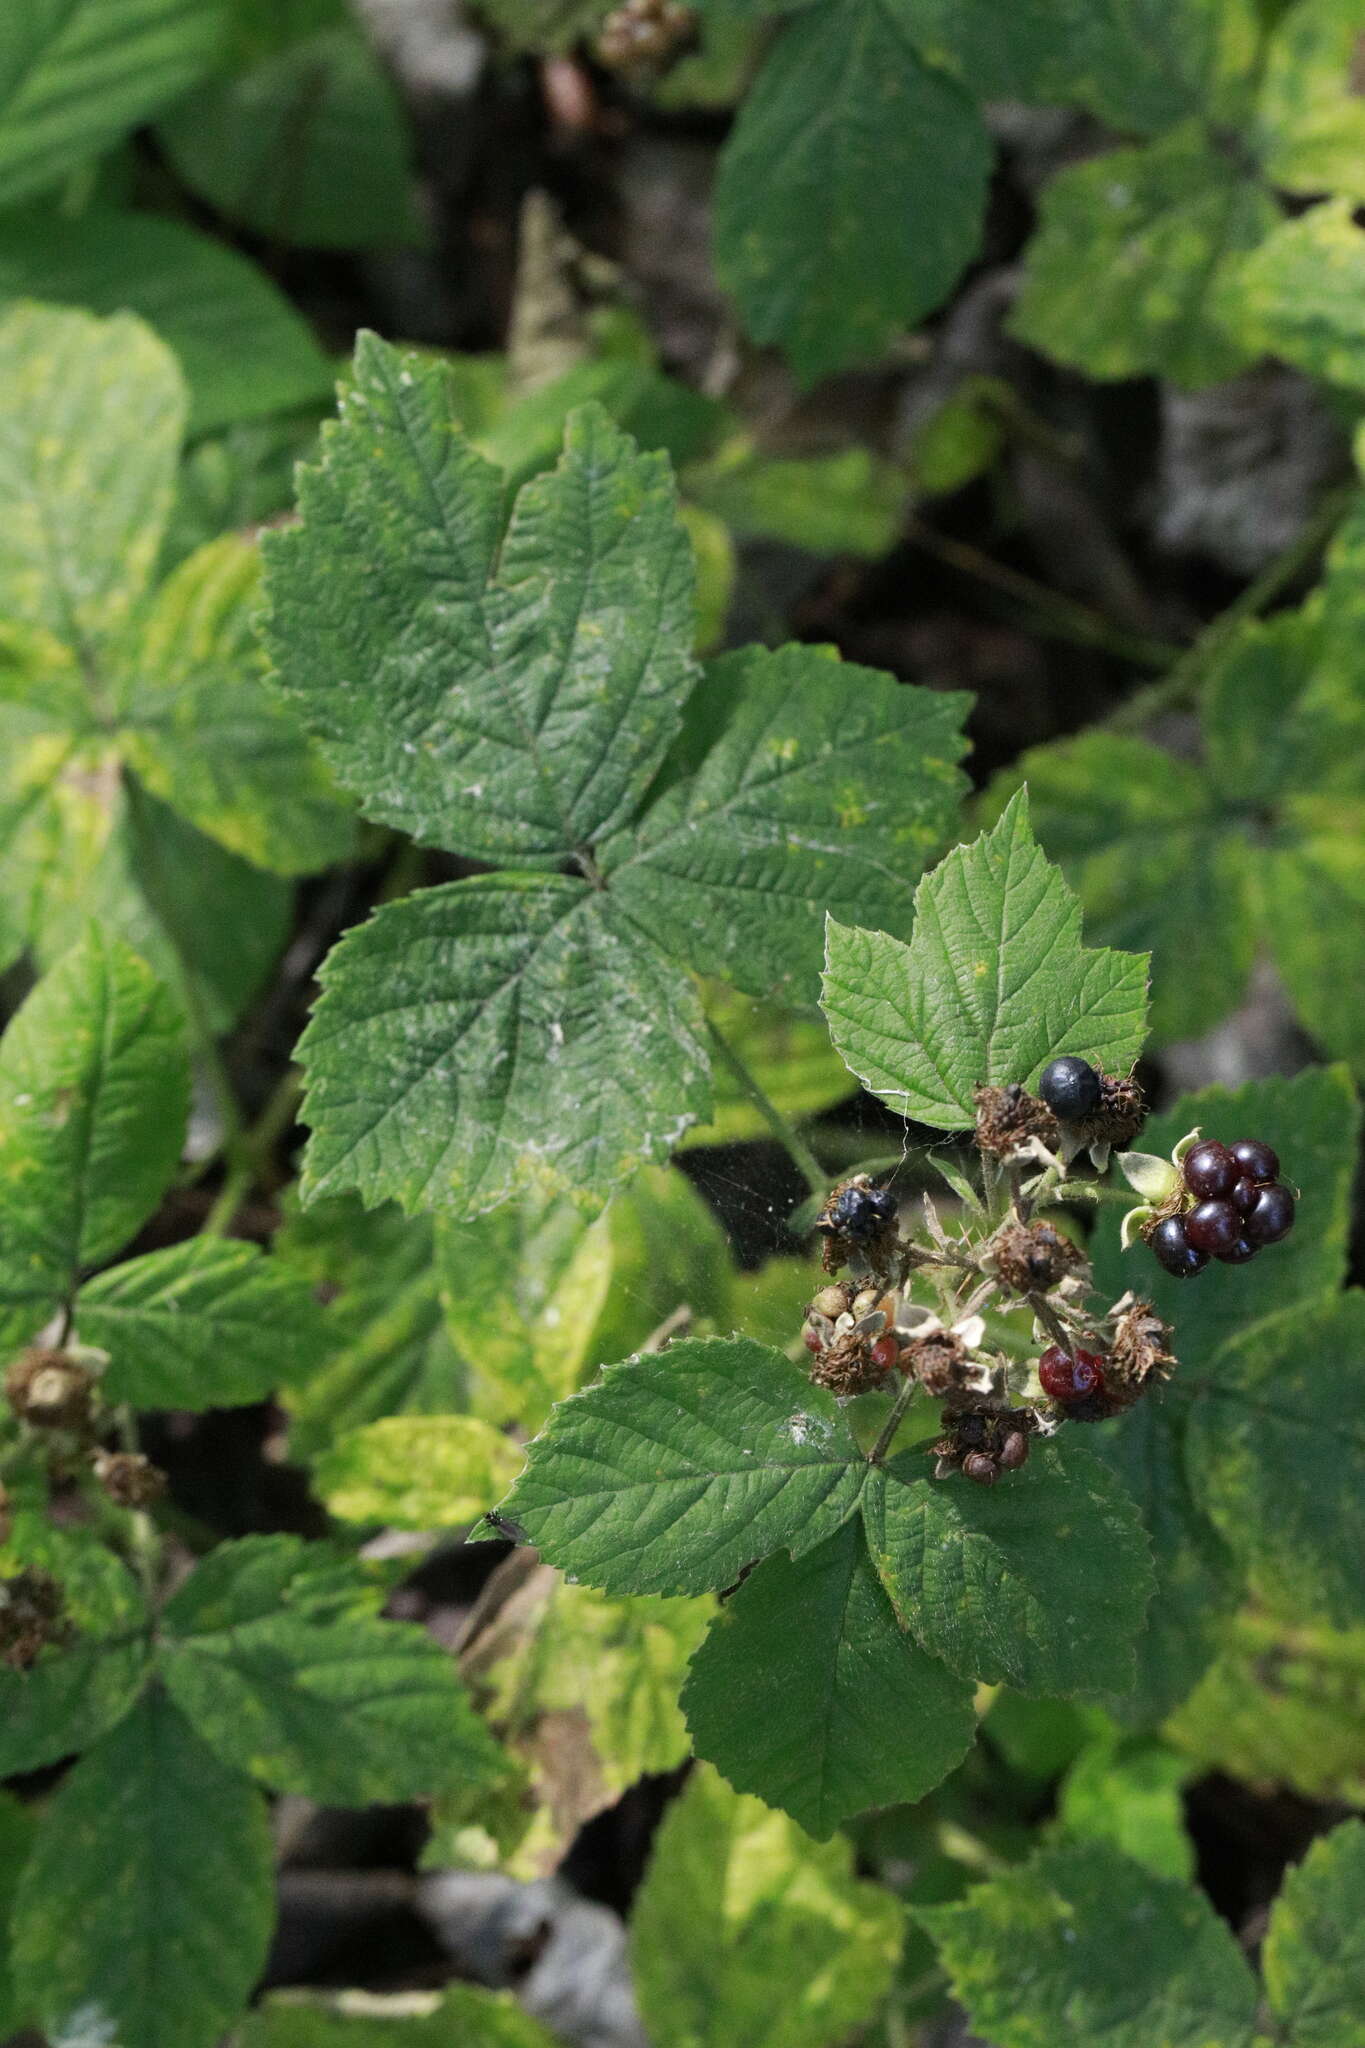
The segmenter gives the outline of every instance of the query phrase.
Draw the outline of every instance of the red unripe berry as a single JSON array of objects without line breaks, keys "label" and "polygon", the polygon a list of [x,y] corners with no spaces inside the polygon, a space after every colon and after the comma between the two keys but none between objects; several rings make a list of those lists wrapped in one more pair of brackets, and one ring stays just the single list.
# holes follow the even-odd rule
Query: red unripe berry
[{"label": "red unripe berry", "polygon": [[1266,1184],[1277,1180],[1280,1169],[1279,1157],[1273,1148],[1260,1140],[1241,1140],[1231,1146],[1230,1151],[1242,1174],[1254,1181]]},{"label": "red unripe berry", "polygon": [[1182,1170],[1186,1187],[1201,1200],[1227,1197],[1239,1176],[1239,1167],[1229,1149],[1216,1140],[1208,1140],[1195,1145],[1182,1161]]},{"label": "red unripe berry", "polygon": [[1039,1361],[1039,1377],[1044,1390],[1050,1397],[1064,1404],[1079,1402],[1104,1389],[1104,1358],[1100,1355],[1079,1349],[1070,1357],[1060,1346],[1054,1345],[1046,1348]]},{"label": "red unripe berry", "polygon": [[1258,1190],[1257,1201],[1245,1219],[1244,1228],[1246,1237],[1257,1246],[1274,1243],[1283,1238],[1293,1226],[1295,1215],[1295,1202],[1290,1190],[1277,1182]]},{"label": "red unripe berry", "polygon": [[1243,1220],[1231,1202],[1226,1200],[1207,1200],[1201,1202],[1183,1219],[1188,1243],[1198,1250],[1220,1257],[1242,1236]]},{"label": "red unripe berry", "polygon": [[870,1356],[873,1364],[884,1371],[895,1365],[898,1359],[900,1347],[898,1339],[893,1333],[889,1332],[875,1340],[871,1347]]},{"label": "red unripe berry", "polygon": [[808,1351],[814,1354],[819,1354],[823,1349],[821,1337],[813,1327],[806,1326],[803,1331],[803,1342]]}]

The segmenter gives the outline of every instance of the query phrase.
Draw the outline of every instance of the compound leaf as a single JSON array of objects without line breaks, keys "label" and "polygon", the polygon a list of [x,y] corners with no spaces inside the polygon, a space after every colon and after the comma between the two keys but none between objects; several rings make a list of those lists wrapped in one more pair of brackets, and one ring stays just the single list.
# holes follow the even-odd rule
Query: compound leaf
[{"label": "compound leaf", "polygon": [[552,1564],[608,1593],[698,1593],[730,1585],[744,1565],[782,1546],[798,1557],[838,1528],[855,1506],[866,1468],[833,1397],[811,1385],[782,1354],[739,1337],[675,1342],[662,1356],[643,1356],[607,1369],[596,1384],[553,1410],[547,1429],[530,1447],[528,1466],[504,1505]]},{"label": "compound leaf", "polygon": [[1029,1083],[1058,1052],[1078,1052],[1110,1072],[1127,1073],[1142,1047],[1146,1007],[1146,959],[1139,956],[1081,946],[1079,905],[1033,839],[1025,794],[1020,792],[988,833],[954,851],[916,888],[913,936],[908,946],[884,934],[829,923],[823,1005],[837,1049],[864,1085],[909,1117],[946,1129],[967,1128],[975,1122],[974,1090],[979,1084]]},{"label": "compound leaf", "polygon": [[266,540],[269,637],[282,681],[344,784],[356,790],[368,814],[429,842],[498,862],[554,868],[630,817],[677,729],[683,699],[692,682],[693,566],[665,458],[638,451],[595,404],[570,416],[560,465],[522,488],[493,573],[502,524],[502,481],[456,427],[456,386],[442,366],[362,334],[338,421],[325,428],[322,461],[300,473],[301,525]]},{"label": "compound leaf", "polygon": [[451,1657],[415,1625],[317,1606],[311,1554],[296,1538],[254,1537],[223,1546],[198,1567],[164,1611],[161,1669],[172,1697],[205,1741],[225,1760],[276,1788],[338,1805],[410,1799],[497,1777],[505,1761],[462,1691]]},{"label": "compound leaf", "polygon": [[1351,2048],[1365,2024],[1365,1823],[1350,1819],[1313,1843],[1303,1861],[1290,1871],[1273,1906],[1262,1955],[1262,1965],[1272,2006],[1288,2029],[1293,2048]]},{"label": "compound leaf", "polygon": [[[783,28],[747,97],[722,155],[715,201],[716,261],[721,280],[734,295],[754,341],[781,344],[799,377],[808,382],[880,351],[900,328],[918,321],[944,298],[978,248],[992,150],[975,102],[952,78],[924,63],[914,41],[913,8],[904,0],[851,0],[844,7],[810,7]],[[875,216],[883,230],[869,239],[865,226]]]},{"label": "compound leaf", "polygon": [[38,2015],[51,2042],[136,2041],[140,2048],[212,2048],[242,2008],[265,1960],[274,1914],[273,1851],[264,1802],[245,1777],[223,1765],[163,1694],[153,1688],[127,1718],[83,1757],[57,1790],[20,1883],[12,1924],[14,1968],[22,2005]]},{"label": "compound leaf", "polygon": [[965,745],[959,729],[968,701],[960,695],[908,688],[874,671],[831,660],[823,649],[794,645],[778,651],[750,648],[714,663],[694,700],[695,714],[708,723],[725,706],[719,734],[695,772],[667,790],[645,815],[638,830],[603,848],[601,860],[614,896],[668,951],[752,994],[813,1002],[818,995],[822,912],[861,918],[894,931],[908,926],[911,885],[950,834],[964,780],[955,765]]},{"label": "compound leaf", "polygon": [[1152,1566],[1136,1509],[1110,1473],[1086,1451],[1039,1444],[1027,1465],[997,1490],[980,1489],[959,1478],[930,1481],[922,1454],[910,1453],[871,1474],[864,1499],[870,1552],[899,1617],[925,1647],[964,1677],[1009,1684],[1023,1693],[1090,1696],[1127,1689],[1134,1677],[1134,1648],[1153,1589]]},{"label": "compound leaf", "polygon": [[77,1300],[77,1327],[81,1339],[109,1353],[110,1363],[101,1383],[106,1398],[138,1407],[198,1410],[257,1402],[283,1386],[306,1382],[328,1357],[329,1337],[322,1312],[311,1293],[288,1268],[250,1243],[200,1237],[126,1261],[87,1281]]},{"label": "compound leaf", "polygon": [[905,1634],[871,1563],[862,1528],[855,1518],[795,1563],[779,1553],[759,1565],[724,1605],[692,1663],[682,1702],[696,1749],[736,1787],[784,1810],[813,1836],[826,1840],[843,1820],[868,1808],[918,1800],[958,1763],[976,1734],[972,1689]]},{"label": "compound leaf", "polygon": [[307,1110],[313,1130],[305,1160],[304,1188],[310,1197],[354,1186],[370,1204],[393,1196],[409,1208],[427,1205],[470,1218],[525,1189],[559,1187],[593,1206],[649,1159],[665,1158],[682,1130],[710,1109],[699,1001],[675,970],[603,892],[573,878],[530,875],[492,875],[423,892],[387,907],[335,947],[320,976],[325,991],[299,1049],[308,1074]]},{"label": "compound leaf", "polygon": [[877,2007],[889,1988],[903,1938],[903,1908],[886,1890],[855,1878],[851,1847],[843,1839],[817,1845],[785,1816],[733,1791],[711,1771],[699,1768],[664,1816],[631,1920],[632,1968],[642,2015],[655,2048],[727,2048],[740,2040],[749,2048],[820,2048],[847,2037]]},{"label": "compound leaf", "polygon": [[41,981],[12,1020],[0,1048],[0,1187],[3,1191],[3,1252],[0,1256],[0,1331],[14,1341],[33,1334],[74,1286],[81,1269],[112,1257],[154,1210],[178,1163],[188,1109],[189,1078],[179,1013],[166,990],[137,956],[91,927],[88,936]]},{"label": "compound leaf", "polygon": [[962,1902],[912,1909],[938,1946],[956,1996],[966,2008],[973,2030],[1006,2048],[1212,2048],[1251,2048],[1257,1986],[1230,1930],[1200,1892],[1182,1882],[1159,1877],[1106,1843],[1094,1842],[1047,1847],[1021,1867],[970,1891]]}]

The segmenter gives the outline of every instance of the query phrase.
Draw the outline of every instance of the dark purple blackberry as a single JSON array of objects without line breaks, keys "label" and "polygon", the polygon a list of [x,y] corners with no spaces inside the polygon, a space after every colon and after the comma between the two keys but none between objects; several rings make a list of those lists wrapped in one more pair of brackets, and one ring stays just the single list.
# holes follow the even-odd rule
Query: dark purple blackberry
[{"label": "dark purple blackberry", "polygon": [[1242,1140],[1235,1143],[1229,1148],[1243,1175],[1256,1182],[1266,1184],[1277,1181],[1280,1169],[1280,1162],[1274,1149],[1262,1141]]},{"label": "dark purple blackberry", "polygon": [[1257,1247],[1277,1242],[1289,1233],[1295,1219],[1295,1200],[1289,1189],[1277,1183],[1257,1189],[1257,1201],[1244,1220],[1244,1234]]},{"label": "dark purple blackberry", "polygon": [[1247,1216],[1255,1206],[1262,1191],[1258,1184],[1243,1176],[1235,1183],[1228,1198],[1241,1215]]},{"label": "dark purple blackberry", "polygon": [[1239,1178],[1239,1166],[1227,1148],[1215,1139],[1195,1145],[1182,1161],[1182,1170],[1186,1187],[1200,1200],[1226,1198]]},{"label": "dark purple blackberry", "polygon": [[1188,1240],[1183,1219],[1176,1215],[1165,1219],[1155,1227],[1148,1241],[1151,1249],[1164,1269],[1175,1277],[1192,1277],[1202,1271],[1209,1262],[1209,1255],[1196,1249]]},{"label": "dark purple blackberry", "polygon": [[1243,1234],[1243,1219],[1231,1202],[1226,1200],[1204,1200],[1181,1219],[1187,1240],[1196,1250],[1221,1258]]},{"label": "dark purple blackberry", "polygon": [[1247,1235],[1240,1235],[1227,1249],[1216,1254],[1221,1263],[1235,1264],[1244,1263],[1255,1256],[1259,1248]]},{"label": "dark purple blackberry", "polygon": [[1064,1122],[1079,1122],[1095,1114],[1101,1103],[1101,1083],[1099,1075],[1089,1063],[1077,1056],[1066,1055],[1055,1058],[1044,1068],[1038,1083],[1038,1094],[1054,1115]]},{"label": "dark purple blackberry", "polygon": [[855,1242],[862,1242],[874,1237],[896,1218],[896,1202],[888,1190],[850,1186],[841,1190],[828,1207],[822,1226],[837,1232]]}]

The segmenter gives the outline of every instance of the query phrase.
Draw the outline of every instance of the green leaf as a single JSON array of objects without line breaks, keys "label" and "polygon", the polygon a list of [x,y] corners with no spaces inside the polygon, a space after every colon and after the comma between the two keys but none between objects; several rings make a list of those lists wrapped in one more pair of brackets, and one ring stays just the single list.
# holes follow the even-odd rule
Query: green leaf
[{"label": "green leaf", "polygon": [[[29,1809],[8,1794],[0,1793],[0,1929],[7,1928],[20,1873],[32,1846],[36,1823]],[[12,1984],[6,1943],[0,1950],[0,2035],[20,2032],[26,2015],[19,2005]]]},{"label": "green leaf", "polygon": [[1313,1843],[1303,1861],[1290,1871],[1272,1909],[1261,1961],[1271,2004],[1288,2031],[1293,2048],[1351,2048],[1365,2027],[1365,1824],[1357,1819],[1346,1821]]},{"label": "green leaf", "polygon": [[330,1513],[342,1520],[426,1531],[462,1527],[478,1519],[504,1493],[525,1462],[521,1446],[479,1418],[467,1415],[386,1417],[341,1437],[318,1461],[313,1482]]},{"label": "green leaf", "polygon": [[1352,201],[1343,197],[1317,206],[1279,226],[1225,281],[1219,303],[1221,319],[1242,341],[1322,379],[1355,389],[1365,386],[1365,236],[1354,222]]},{"label": "green leaf", "polygon": [[455,427],[456,390],[441,365],[362,334],[338,421],[325,429],[322,463],[300,473],[302,524],[266,539],[271,648],[285,688],[319,738],[341,782],[357,791],[368,815],[429,842],[497,862],[556,868],[633,814],[677,728],[683,697],[694,679],[692,554],[663,457],[640,454],[595,405],[571,417],[559,467],[522,488],[493,571],[501,526],[501,481]]},{"label": "green leaf", "polygon": [[1256,46],[1254,10],[1239,0],[1018,0],[1005,10],[986,0],[910,0],[914,30],[927,58],[950,66],[980,97],[1075,102],[1091,108],[1119,132],[1157,132],[1193,115],[1231,114],[1236,103],[1230,98],[1254,62]]},{"label": "green leaf", "polygon": [[200,1237],[127,1261],[86,1282],[77,1300],[77,1327],[81,1340],[108,1352],[111,1361],[101,1385],[107,1399],[141,1408],[207,1409],[260,1401],[282,1386],[302,1383],[325,1362],[330,1347],[322,1313],[311,1294],[286,1267],[249,1243]]},{"label": "green leaf", "polygon": [[221,0],[26,0],[0,27],[0,206],[50,186],[146,120],[203,76],[217,59],[223,42],[224,12]]},{"label": "green leaf", "polygon": [[241,2011],[264,1963],[274,1917],[273,1852],[264,1802],[240,1773],[224,1767],[163,1695],[153,1689],[125,1721],[84,1756],[58,1789],[20,1884],[12,1925],[14,1968],[22,2004],[38,2015],[54,2048],[96,2040],[137,2042],[139,2048],[211,2048]]},{"label": "green leaf", "polygon": [[784,1356],[743,1338],[676,1341],[662,1357],[644,1356],[607,1369],[595,1385],[554,1410],[546,1431],[530,1446],[528,1466],[504,1505],[553,1565],[607,1592],[697,1593],[728,1586],[746,1563],[782,1546],[798,1558],[833,1533],[854,1509],[866,1469],[833,1397],[811,1385]]},{"label": "green leaf", "polygon": [[1015,406],[1013,389],[998,378],[982,375],[964,376],[949,398],[916,424],[911,444],[910,467],[918,490],[929,495],[952,493],[992,468],[1006,440],[1006,421]]},{"label": "green leaf", "polygon": [[1355,69],[1361,20],[1354,0],[1295,0],[1278,25],[1270,45],[1253,128],[1253,142],[1270,183],[1294,191],[1316,194],[1328,192],[1365,202],[1365,117]]},{"label": "green leaf", "polygon": [[495,1778],[504,1765],[500,1753],[469,1704],[447,1653],[419,1628],[358,1613],[337,1614],[312,1607],[311,1553],[294,1537],[251,1537],[223,1546],[201,1564],[164,1610],[161,1667],[170,1695],[216,1754],[275,1788],[332,1804],[361,1804],[409,1799]]},{"label": "green leaf", "polygon": [[1184,387],[1200,387],[1230,377],[1253,361],[1257,350],[1223,328],[1217,311],[1224,279],[1278,222],[1278,212],[1268,193],[1231,158],[1218,152],[1193,122],[1145,148],[1115,151],[1062,171],[1044,193],[1039,228],[1029,245],[1023,287],[1010,323],[1013,334],[1033,347],[1100,380],[1159,374]]},{"label": "green leaf", "polygon": [[[567,422],[574,410],[595,400],[642,449],[666,452],[675,468],[697,456],[710,442],[726,415],[718,402],[659,372],[650,361],[607,357],[581,362],[508,404],[495,419],[482,423],[472,416],[467,399],[459,408],[466,431],[476,437],[478,449],[515,486],[554,465],[562,449]],[[469,359],[463,359],[458,370],[467,377]]]},{"label": "green leaf", "polygon": [[0,1552],[0,1569],[7,1577],[35,1567],[55,1577],[63,1590],[63,1613],[75,1632],[65,1644],[47,1646],[26,1671],[0,1666],[0,1778],[46,1767],[93,1742],[123,1718],[135,1701],[147,1675],[149,1651],[148,1617],[136,1584],[122,1564],[102,1544],[60,1530],[36,1515],[16,1515],[13,1538]]},{"label": "green leaf", "polygon": [[863,1084],[906,1115],[947,1130],[973,1126],[975,1086],[1034,1080],[1045,1061],[1062,1052],[1080,1053],[1109,1072],[1127,1073],[1142,1047],[1146,1005],[1146,958],[1081,946],[1079,905],[1033,841],[1025,796],[1018,795],[989,833],[951,853],[916,889],[913,938],[908,946],[882,934],[829,923],[824,1007],[836,1048]]},{"label": "green leaf", "polygon": [[259,600],[259,556],[255,545],[236,535],[226,535],[189,555],[162,584],[124,658],[117,687],[123,753],[147,789],[230,851],[281,874],[312,873],[347,856],[355,833],[350,816],[292,712],[268,684],[253,625]]},{"label": "green leaf", "polygon": [[1150,1398],[1112,1428],[1094,1432],[1093,1449],[1122,1483],[1139,1510],[1152,1553],[1156,1585],[1144,1628],[1136,1640],[1137,1674],[1135,1685],[1105,1703],[1126,1725],[1153,1726],[1185,1697],[1214,1657],[1243,1585],[1244,1571],[1208,1516],[1184,1460],[1189,1411],[1173,1396],[1163,1401]]},{"label": "green leaf", "polygon": [[1195,1852],[1184,1825],[1181,1790],[1193,1772],[1189,1761],[1156,1740],[1124,1738],[1105,1732],[1090,1743],[1071,1766],[1058,1796],[1058,1822],[1069,1838],[1107,1842],[1160,1876],[1191,1881],[1195,1875]]},{"label": "green leaf", "polygon": [[148,214],[97,208],[71,219],[48,209],[30,209],[0,217],[0,295],[83,307],[102,316],[128,310],[147,322],[177,356],[190,393],[189,429],[193,434],[331,398],[332,380],[329,362],[302,319],[262,271],[228,246],[178,222]]},{"label": "green leaf", "polygon": [[698,1753],[716,1766],[734,1786],[780,1808],[818,1839],[829,1839],[841,1821],[870,1807],[917,1801],[959,1762],[976,1734],[971,1688],[904,1634],[873,1567],[861,1526],[852,1520],[795,1563],[779,1554],[761,1563],[724,1605],[693,1662],[682,1703]]},{"label": "green leaf", "polygon": [[[944,299],[978,248],[992,150],[973,100],[951,78],[924,63],[914,41],[913,8],[904,0],[850,0],[843,7],[811,7],[783,27],[746,98],[721,157],[715,200],[716,262],[721,281],[734,295],[752,340],[780,344],[803,382],[881,352],[899,329],[918,322]],[[869,238],[866,222],[875,216],[882,231]]]},{"label": "green leaf", "polygon": [[831,455],[780,459],[763,454],[743,435],[733,437],[708,460],[688,467],[682,480],[686,494],[742,535],[774,539],[816,554],[851,554],[875,559],[891,551],[900,530],[908,492],[907,478],[891,464],[877,459],[864,447],[850,447]]},{"label": "green leaf", "polygon": [[970,1891],[963,1902],[915,1909],[915,1918],[929,1929],[972,2026],[1002,2048],[1170,2048],[1250,2048],[1258,1988],[1229,1928],[1217,1917],[1205,1896],[1187,1885],[1156,1876],[1106,1843],[1049,1846],[1023,1867]]},{"label": "green leaf", "polygon": [[302,1462],[312,1459],[337,1436],[388,1414],[440,1414],[464,1408],[468,1394],[468,1367],[451,1342],[443,1322],[430,1219],[407,1219],[393,1206],[366,1213],[355,1198],[319,1201],[306,1210],[292,1209],[274,1243],[274,1257],[302,1278],[325,1302],[331,1345],[330,1360],[304,1384],[283,1392],[291,1418],[290,1453]]},{"label": "green leaf", "polygon": [[1137,1513],[1121,1487],[1091,1453],[1040,1443],[1027,1465],[996,1491],[975,1487],[960,1478],[931,1481],[922,1456],[910,1452],[869,1476],[865,1504],[871,1555],[898,1615],[924,1647],[966,1678],[1007,1683],[1024,1693],[1091,1697],[1132,1684],[1134,1647],[1152,1591],[1152,1568]]},{"label": "green leaf", "polygon": [[328,1998],[293,1991],[271,1995],[246,2019],[234,2038],[241,2048],[556,2048],[552,2038],[519,2006],[513,1994],[457,1984],[438,1994],[403,1993],[388,1997],[361,1992],[344,1992]]},{"label": "green leaf", "polygon": [[[102,322],[83,312],[21,305],[0,313],[0,493],[7,511],[0,543],[0,613],[23,624],[45,628],[88,666],[125,634],[154,567],[174,488],[185,413],[184,384],[173,355],[142,323],[123,313]],[[78,5],[77,22],[94,13],[89,5]],[[43,12],[53,12],[58,0],[42,0]]]},{"label": "green leaf", "polygon": [[855,1878],[851,1849],[843,1839],[818,1846],[786,1817],[730,1790],[713,1772],[701,1768],[666,1812],[631,1916],[632,1969],[643,2021],[656,2048],[823,2048],[846,2037],[874,2011],[890,1987],[903,1936],[903,1908],[886,1890]]},{"label": "green leaf", "polygon": [[813,1002],[818,994],[823,914],[861,915],[894,928],[908,925],[911,883],[950,835],[965,779],[956,765],[965,746],[959,727],[968,705],[961,695],[913,689],[871,670],[832,661],[827,651],[793,644],[779,651],[751,648],[712,664],[691,714],[708,724],[726,707],[719,735],[692,775],[668,788],[635,830],[603,846],[601,860],[613,896],[659,943],[703,973],[721,976],[750,994]]},{"label": "green leaf", "polygon": [[179,1015],[168,994],[136,956],[92,927],[85,941],[52,970],[22,1005],[0,1044],[0,1177],[3,1248],[0,1252],[0,1330],[8,1342],[31,1337],[74,1286],[81,1270],[111,1258],[155,1209],[179,1161],[188,1107],[189,1078]]},{"label": "green leaf", "polygon": [[1164,1733],[1203,1770],[1219,1770],[1246,1781],[1286,1785],[1310,1799],[1340,1800],[1357,1807],[1365,1803],[1365,1630],[1335,1632],[1318,1627],[1290,1626],[1250,1611],[1235,1619],[1229,1647],[1167,1724]]},{"label": "green leaf", "polygon": [[[1192,766],[1139,739],[1093,730],[1070,740],[1029,750],[991,788],[994,805],[1026,781],[1033,826],[1049,856],[1059,861],[1084,906],[1087,934],[1105,944],[1152,953],[1152,1032],[1160,1041],[1200,1035],[1234,1007],[1244,991],[1255,953],[1256,925],[1250,894],[1250,853],[1244,832],[1228,817],[1207,777]],[[1190,933],[1216,929],[1218,948],[1192,948]]]},{"label": "green leaf", "polygon": [[1365,1293],[1353,1291],[1320,1304],[1288,1309],[1227,1344],[1191,1418],[1188,1452],[1191,1469],[1222,1533],[1281,1612],[1292,1617],[1323,1617],[1343,1626],[1365,1621],[1365,1515],[1351,1469],[1365,1442],[1353,1391],[1365,1332]]},{"label": "green leaf", "polygon": [[335,948],[320,975],[324,991],[299,1049],[308,1074],[307,1114],[312,1128],[303,1184],[309,1197],[354,1186],[371,1204],[393,1196],[409,1208],[431,1205],[470,1218],[525,1189],[558,1187],[593,1205],[648,1160],[665,1158],[686,1125],[703,1117],[710,1107],[699,1003],[677,972],[604,892],[567,877],[492,875],[423,892],[387,906]]},{"label": "green leaf", "polygon": [[329,249],[366,249],[420,240],[420,221],[413,199],[412,145],[397,92],[354,21],[345,19],[264,58],[236,76],[213,79],[160,121],[157,137],[176,171],[195,194],[233,222],[273,241]]}]

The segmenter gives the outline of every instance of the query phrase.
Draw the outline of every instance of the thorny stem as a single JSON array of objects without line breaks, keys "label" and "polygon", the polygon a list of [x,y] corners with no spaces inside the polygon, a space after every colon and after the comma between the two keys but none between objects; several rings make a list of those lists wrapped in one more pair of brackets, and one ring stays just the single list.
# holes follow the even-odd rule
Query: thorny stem
[{"label": "thorny stem", "polygon": [[1053,1340],[1069,1358],[1074,1354],[1074,1339],[1067,1331],[1044,1296],[1036,1291],[1029,1291],[1025,1297],[1036,1318],[1044,1327]]},{"label": "thorny stem", "polygon": [[804,1179],[812,1195],[822,1195],[826,1190],[827,1176],[813,1152],[786,1117],[772,1101],[739,1053],[708,1016],[707,1023],[708,1033],[715,1051],[745,1094],[757,1109]]},{"label": "thorny stem", "polygon": [[1123,733],[1141,732],[1158,715],[1184,707],[1193,699],[1207,671],[1239,628],[1266,608],[1309,567],[1329,541],[1355,494],[1349,486],[1331,492],[1293,541],[1247,586],[1237,599],[1214,619],[1162,680],[1132,694],[1104,723],[1108,730]]}]

